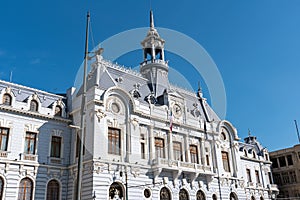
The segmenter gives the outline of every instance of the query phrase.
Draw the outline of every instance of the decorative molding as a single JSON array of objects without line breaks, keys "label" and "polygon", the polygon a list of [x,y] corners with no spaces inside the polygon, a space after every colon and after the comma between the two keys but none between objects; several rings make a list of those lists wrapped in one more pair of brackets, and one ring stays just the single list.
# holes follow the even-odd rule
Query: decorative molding
[{"label": "decorative molding", "polygon": [[52,132],[53,136],[57,136],[61,137],[63,132],[62,130],[57,129],[53,129]]},{"label": "decorative molding", "polygon": [[95,111],[95,114],[98,119],[98,122],[100,122],[102,118],[106,117],[106,115],[104,111],[100,109],[99,109]]},{"label": "decorative molding", "polygon": [[39,132],[38,128],[39,130],[40,126],[31,124],[25,124],[24,130],[26,131],[24,132],[34,132],[38,133]]},{"label": "decorative molding", "polygon": [[13,122],[6,119],[0,118],[0,127],[14,128],[13,127]]}]

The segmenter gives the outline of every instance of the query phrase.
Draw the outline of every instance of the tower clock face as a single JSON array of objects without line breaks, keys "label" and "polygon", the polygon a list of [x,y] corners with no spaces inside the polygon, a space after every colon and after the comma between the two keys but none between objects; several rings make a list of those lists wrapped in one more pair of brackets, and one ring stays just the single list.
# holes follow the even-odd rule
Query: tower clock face
[{"label": "tower clock face", "polygon": [[180,105],[176,104],[174,105],[172,110],[175,117],[180,117],[182,114],[182,109]]}]

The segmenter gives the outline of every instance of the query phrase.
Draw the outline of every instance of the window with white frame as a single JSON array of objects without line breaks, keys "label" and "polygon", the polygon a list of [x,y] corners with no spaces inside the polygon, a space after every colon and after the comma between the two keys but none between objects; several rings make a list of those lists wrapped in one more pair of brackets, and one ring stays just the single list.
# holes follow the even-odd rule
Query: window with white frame
[{"label": "window with white frame", "polygon": [[222,156],[223,168],[226,172],[230,172],[230,168],[229,159],[228,152],[222,151],[221,154],[222,152]]},{"label": "window with white frame", "polygon": [[38,110],[38,102],[35,100],[31,100],[30,105],[30,106],[29,110],[35,112],[39,111]]},{"label": "window with white frame", "polygon": [[157,158],[165,158],[165,154],[164,143],[164,139],[160,138],[155,138],[155,153]]},{"label": "window with white frame", "polygon": [[62,141],[62,137],[56,136],[52,136],[51,141],[51,150],[50,155],[51,157],[60,158],[61,156],[61,151]]},{"label": "window with white frame", "polygon": [[12,96],[9,94],[7,93],[3,95],[3,99],[2,103],[5,105],[11,106],[12,104]]},{"label": "window with white frame", "polygon": [[9,130],[10,129],[6,128],[0,127],[0,150],[3,151],[7,151],[8,146]]},{"label": "window with white frame", "polygon": [[173,150],[174,160],[183,161],[182,148],[181,142],[178,142],[174,141],[173,144]]},{"label": "window with white frame", "polygon": [[190,153],[191,163],[197,163],[198,164],[199,163],[198,158],[198,149],[196,145],[190,145]]},{"label": "window with white frame", "polygon": [[37,133],[31,132],[26,132],[25,141],[24,149],[24,153],[29,154],[35,154],[36,149],[36,145]]}]

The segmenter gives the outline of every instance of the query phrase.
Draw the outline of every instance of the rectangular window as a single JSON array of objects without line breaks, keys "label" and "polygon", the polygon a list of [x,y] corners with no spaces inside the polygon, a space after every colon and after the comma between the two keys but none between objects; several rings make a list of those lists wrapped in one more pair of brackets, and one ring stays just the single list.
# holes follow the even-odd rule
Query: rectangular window
[{"label": "rectangular window", "polygon": [[246,169],[247,177],[248,182],[252,182],[251,176],[251,172],[250,169]]},{"label": "rectangular window", "polygon": [[255,170],[256,183],[260,183],[259,171],[257,170]]},{"label": "rectangular window", "polygon": [[223,151],[222,152],[222,157],[223,167],[226,172],[230,172],[230,167],[228,153]]},{"label": "rectangular window", "polygon": [[277,158],[272,158],[271,160],[272,164],[273,169],[274,168],[278,168],[278,165]]},{"label": "rectangular window", "polygon": [[289,166],[294,164],[293,163],[292,155],[287,155],[287,161]]},{"label": "rectangular window", "polygon": [[285,167],[286,165],[286,163],[285,156],[282,156],[278,158],[279,160],[280,167]]},{"label": "rectangular window", "polygon": [[3,151],[7,151],[8,141],[9,133],[9,129],[7,128],[0,128],[0,150]]},{"label": "rectangular window", "polygon": [[36,146],[36,138],[37,134],[35,133],[30,132],[26,132],[25,142],[24,149],[24,153],[29,154],[35,154]]},{"label": "rectangular window", "polygon": [[296,183],[297,181],[296,175],[295,171],[291,171],[289,172],[290,178],[291,183]]},{"label": "rectangular window", "polygon": [[145,153],[145,143],[141,142],[141,158],[144,159],[146,158]]},{"label": "rectangular window", "polygon": [[146,135],[142,134],[140,136],[140,141],[141,147],[140,145],[141,149],[141,159],[146,159],[146,143],[145,136]]},{"label": "rectangular window", "polygon": [[121,146],[121,140],[120,135],[121,137],[120,131],[119,129],[109,128],[108,129],[108,153],[111,154],[117,155],[121,155],[121,150],[120,152]]},{"label": "rectangular window", "polygon": [[210,166],[210,163],[209,156],[210,155],[206,154],[206,162],[207,166]]},{"label": "rectangular window", "polygon": [[274,182],[279,185],[282,185],[281,176],[279,173],[274,173]]},{"label": "rectangular window", "polygon": [[174,160],[183,161],[182,149],[181,144],[180,142],[173,142],[173,148]]},{"label": "rectangular window", "polygon": [[164,139],[160,138],[155,138],[155,149],[156,157],[159,158],[165,158],[164,142]]},{"label": "rectangular window", "polygon": [[51,145],[51,152],[50,156],[52,157],[59,158],[61,157],[61,141],[62,141],[61,137],[56,136],[52,136]]},{"label": "rectangular window", "polygon": [[196,145],[190,145],[190,152],[191,162],[194,163],[198,163],[196,164],[200,163],[198,161],[198,150]]},{"label": "rectangular window", "polygon": [[283,184],[287,184],[290,183],[289,173],[287,172],[283,172],[282,175]]}]

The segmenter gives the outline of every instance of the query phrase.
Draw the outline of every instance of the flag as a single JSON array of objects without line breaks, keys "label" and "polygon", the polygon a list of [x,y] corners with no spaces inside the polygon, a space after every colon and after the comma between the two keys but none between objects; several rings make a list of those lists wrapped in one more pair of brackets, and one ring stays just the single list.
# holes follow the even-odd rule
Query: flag
[{"label": "flag", "polygon": [[171,109],[169,118],[170,122],[170,132],[172,133],[173,120],[172,111]]}]

